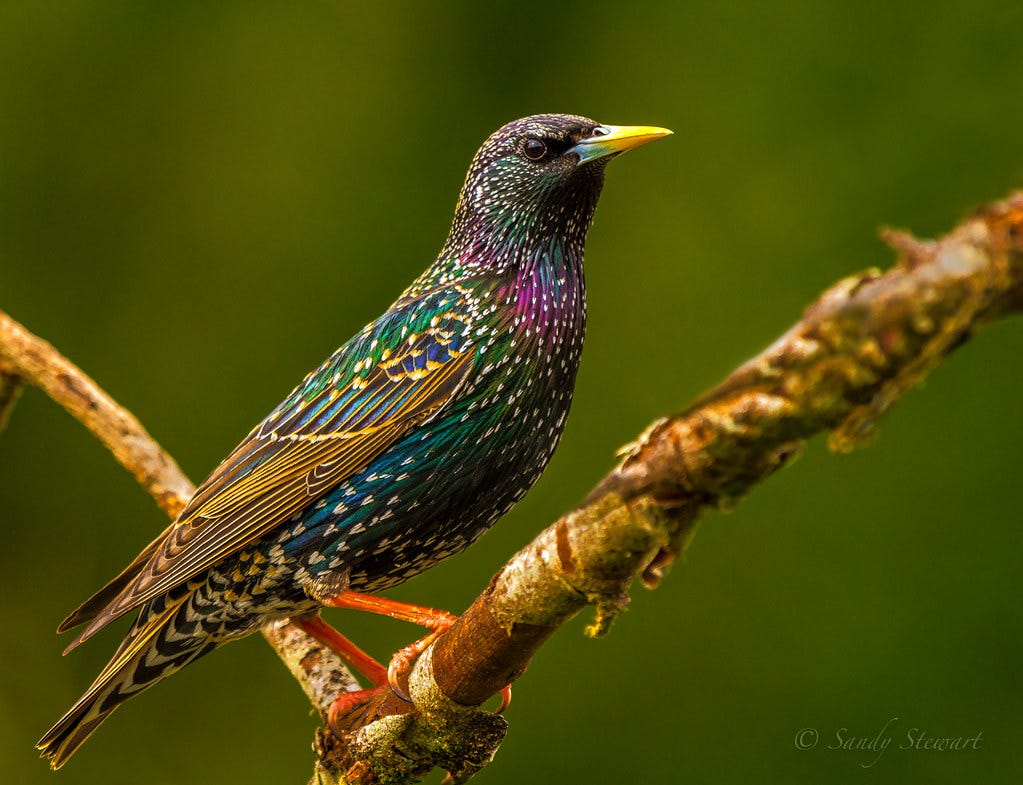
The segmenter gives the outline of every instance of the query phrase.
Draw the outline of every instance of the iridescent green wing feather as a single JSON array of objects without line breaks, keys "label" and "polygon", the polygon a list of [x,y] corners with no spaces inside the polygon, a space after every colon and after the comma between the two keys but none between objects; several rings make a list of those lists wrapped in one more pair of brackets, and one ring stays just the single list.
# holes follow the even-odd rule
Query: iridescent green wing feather
[{"label": "iridescent green wing feather", "polygon": [[441,288],[404,297],[378,321],[368,326],[313,373],[233,451],[198,489],[161,544],[137,574],[96,617],[76,644],[128,611],[182,583],[272,530],[373,460],[415,426],[436,415],[452,400],[471,370],[475,353],[470,337],[472,305],[462,288]]}]

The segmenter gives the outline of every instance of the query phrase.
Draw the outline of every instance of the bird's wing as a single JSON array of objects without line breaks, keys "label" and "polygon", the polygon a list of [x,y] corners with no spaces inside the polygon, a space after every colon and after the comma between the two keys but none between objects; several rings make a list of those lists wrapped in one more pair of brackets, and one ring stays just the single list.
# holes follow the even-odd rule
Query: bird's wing
[{"label": "bird's wing", "polygon": [[414,427],[437,414],[454,397],[471,370],[475,351],[470,337],[466,303],[457,291],[436,290],[399,301],[386,315],[360,333],[315,371],[222,462],[199,488],[148,562],[88,626],[76,644],[128,611],[182,583],[273,529],[366,465]]}]

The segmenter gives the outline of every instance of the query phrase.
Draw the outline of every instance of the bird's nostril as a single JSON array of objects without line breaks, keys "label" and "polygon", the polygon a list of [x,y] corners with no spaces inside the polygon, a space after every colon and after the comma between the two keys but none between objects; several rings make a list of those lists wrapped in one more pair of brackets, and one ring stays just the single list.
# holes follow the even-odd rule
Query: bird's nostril
[{"label": "bird's nostril", "polygon": [[591,132],[593,136],[602,136],[610,134],[610,129],[602,126],[597,126]]}]

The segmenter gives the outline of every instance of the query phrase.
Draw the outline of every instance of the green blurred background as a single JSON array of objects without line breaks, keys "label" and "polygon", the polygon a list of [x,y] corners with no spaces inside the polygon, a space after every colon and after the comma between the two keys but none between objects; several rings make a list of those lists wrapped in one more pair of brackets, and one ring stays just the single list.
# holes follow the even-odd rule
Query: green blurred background
[{"label": "green blurred background", "polygon": [[[678,134],[613,164],[588,249],[590,329],[572,417],[551,468],[526,500],[472,550],[393,592],[396,597],[459,611],[502,562],[546,523],[578,502],[613,462],[613,451],[657,416],[682,406],[780,333],[824,287],[845,274],[892,259],[874,235],[882,223],[938,234],[975,206],[1023,186],[1023,16],[1017,3],[868,2],[851,9],[823,3],[528,3],[393,4],[115,3],[2,3],[0,29],[0,306],[53,342],[134,413],[198,480],[315,364],[384,307],[436,254],[470,155],[486,135],[507,120],[539,111],[579,112],[608,122],[666,125]],[[586,640],[580,618],[547,644],[516,688],[508,739],[481,783],[1007,782],[1021,780],[1023,621],[1020,613],[1023,323],[1011,320],[987,330],[895,409],[874,446],[849,456],[829,457],[821,441],[727,516],[709,515],[688,556],[657,593],[636,590],[632,607],[606,640]],[[57,776],[36,758],[31,744],[85,688],[113,649],[119,631],[110,631],[63,660],[53,629],[64,613],[118,571],[167,521],[86,431],[37,392],[30,391],[0,442],[0,571],[0,769],[9,783],[300,783],[310,774],[312,719],[301,693],[258,637],[231,645],[124,707]],[[328,617],[381,658],[417,634],[410,626],[338,611]],[[955,753],[896,750],[913,726],[939,736],[984,734],[979,750]],[[827,749],[839,728],[870,739],[891,719],[892,746],[873,767],[871,754]],[[796,751],[794,735],[808,726],[822,735],[817,750]]]}]

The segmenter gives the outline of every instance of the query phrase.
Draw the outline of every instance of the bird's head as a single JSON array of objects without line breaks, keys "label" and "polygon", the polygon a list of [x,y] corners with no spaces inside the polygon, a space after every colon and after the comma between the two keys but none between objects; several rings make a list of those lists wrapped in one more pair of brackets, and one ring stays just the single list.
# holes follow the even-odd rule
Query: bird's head
[{"label": "bird's head", "polygon": [[483,263],[496,264],[515,261],[512,257],[531,251],[531,246],[559,241],[581,248],[602,188],[606,163],[622,152],[671,133],[668,129],[645,126],[618,126],[601,124],[585,117],[561,114],[546,114],[527,117],[505,125],[487,139],[474,157],[461,193],[448,247]]}]

